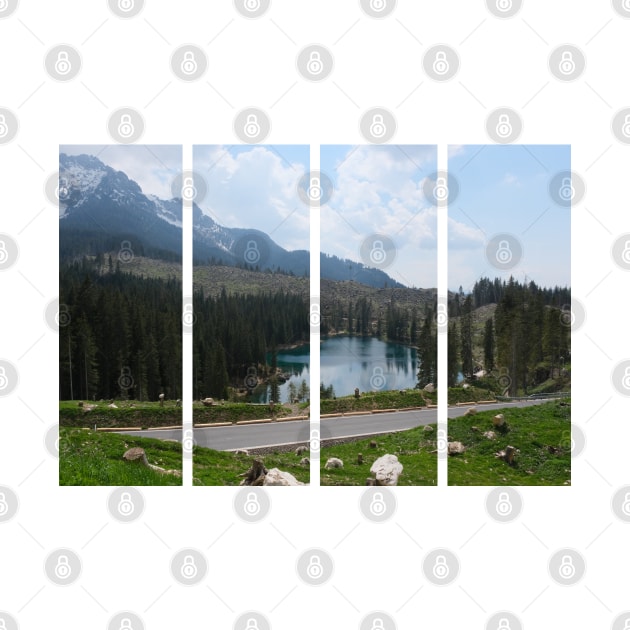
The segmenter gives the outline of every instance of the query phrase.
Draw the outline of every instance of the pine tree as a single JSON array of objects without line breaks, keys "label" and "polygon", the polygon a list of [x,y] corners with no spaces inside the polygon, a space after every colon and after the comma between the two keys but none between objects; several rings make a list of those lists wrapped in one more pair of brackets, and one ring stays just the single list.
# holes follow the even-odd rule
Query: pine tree
[{"label": "pine tree", "polygon": [[461,349],[462,371],[466,379],[472,379],[474,371],[473,356],[472,321],[472,300],[470,294],[465,298],[462,310],[461,323],[461,330],[460,334],[461,340]]},{"label": "pine tree", "polygon": [[484,344],[484,364],[485,372],[488,373],[494,369],[494,330],[492,316],[485,323],[483,346]]}]

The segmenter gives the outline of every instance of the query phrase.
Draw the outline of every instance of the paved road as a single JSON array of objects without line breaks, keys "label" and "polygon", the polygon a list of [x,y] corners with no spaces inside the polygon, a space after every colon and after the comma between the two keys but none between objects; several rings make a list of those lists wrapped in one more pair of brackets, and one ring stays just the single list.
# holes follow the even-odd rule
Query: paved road
[{"label": "paved road", "polygon": [[[309,441],[309,420],[300,421],[195,429],[194,438],[196,444],[218,450],[231,450],[239,448],[250,448]],[[399,431],[437,422],[437,409],[424,409],[420,411],[404,411],[381,414],[371,414],[324,419],[321,420],[320,431],[322,439],[356,436],[364,436],[391,431]],[[129,434],[162,439],[182,440],[182,430],[148,430],[137,432],[128,432]],[[478,410],[494,410],[516,407],[526,407],[548,401],[544,400],[521,401],[512,403],[498,403],[479,405]],[[469,407],[449,407],[448,418],[454,418],[463,415]]]}]

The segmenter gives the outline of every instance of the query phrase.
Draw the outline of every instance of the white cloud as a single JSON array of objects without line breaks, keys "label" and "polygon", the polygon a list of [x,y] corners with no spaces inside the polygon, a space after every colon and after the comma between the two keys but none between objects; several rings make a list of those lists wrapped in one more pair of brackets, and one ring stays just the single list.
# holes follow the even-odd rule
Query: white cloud
[{"label": "white cloud", "polygon": [[479,229],[469,226],[450,217],[448,219],[448,244],[449,248],[458,249],[473,249],[483,246],[485,239],[484,233]]},{"label": "white cloud", "polygon": [[[305,165],[299,162],[289,162],[282,157],[282,146],[276,150],[262,146],[257,146],[247,150],[232,152],[221,146],[195,147],[195,159],[194,170],[204,177],[208,186],[208,195],[200,205],[211,214],[215,220],[228,227],[239,227],[259,229],[268,233],[282,246],[288,249],[309,249],[309,209],[298,196],[298,183],[305,171]],[[308,161],[308,148],[304,147],[304,161]]]},{"label": "white cloud", "polygon": [[507,172],[509,173],[506,173],[502,181],[504,185],[520,187],[521,186],[521,182],[519,178],[515,175],[511,173]]}]

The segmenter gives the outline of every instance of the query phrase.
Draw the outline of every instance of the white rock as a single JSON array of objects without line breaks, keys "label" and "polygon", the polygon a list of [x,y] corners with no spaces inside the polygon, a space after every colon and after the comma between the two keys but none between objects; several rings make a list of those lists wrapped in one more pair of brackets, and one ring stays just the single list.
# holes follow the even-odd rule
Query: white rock
[{"label": "white rock", "polygon": [[461,454],[465,452],[465,447],[462,442],[457,441],[452,442],[448,442],[447,451],[449,455]]},{"label": "white rock", "polygon": [[496,426],[501,426],[505,425],[504,414],[500,413],[502,414],[498,414],[493,417],[493,425]]},{"label": "white rock", "polygon": [[397,485],[398,479],[403,470],[403,466],[395,455],[390,454],[386,454],[374,461],[369,471],[375,474],[376,485],[385,486],[393,486]]},{"label": "white rock", "polygon": [[329,458],[326,463],[324,467],[327,469],[338,468],[342,468],[344,465],[342,460],[338,458]]},{"label": "white rock", "polygon": [[303,483],[298,481],[294,476],[289,473],[272,467],[266,474],[263,482],[263,486],[297,486],[304,485]]}]

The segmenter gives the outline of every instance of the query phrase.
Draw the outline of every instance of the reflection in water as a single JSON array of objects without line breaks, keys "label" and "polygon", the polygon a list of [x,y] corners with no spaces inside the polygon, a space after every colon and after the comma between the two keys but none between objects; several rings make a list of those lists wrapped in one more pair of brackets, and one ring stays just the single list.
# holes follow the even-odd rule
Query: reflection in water
[{"label": "reflection in water", "polygon": [[397,343],[384,341],[371,337],[355,337],[339,336],[322,340],[320,348],[321,357],[320,378],[326,386],[332,385],[336,396],[352,395],[357,386],[362,391],[376,391],[412,388],[416,386],[419,363],[416,349]]},{"label": "reflection in water", "polygon": [[[278,351],[277,358],[277,363],[278,367],[285,375],[289,377],[285,383],[278,383],[279,397],[279,402],[284,403],[289,402],[289,384],[293,382],[298,391],[303,379],[309,386],[309,373],[310,347],[308,344],[294,349]],[[271,399],[271,385],[267,383],[258,387],[248,399],[252,402],[263,403],[268,403]],[[267,357],[267,363],[272,362],[270,353]]]}]

